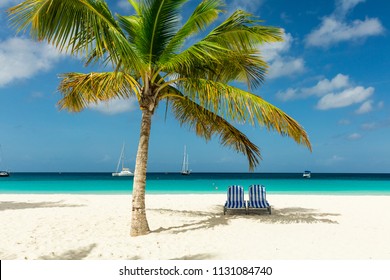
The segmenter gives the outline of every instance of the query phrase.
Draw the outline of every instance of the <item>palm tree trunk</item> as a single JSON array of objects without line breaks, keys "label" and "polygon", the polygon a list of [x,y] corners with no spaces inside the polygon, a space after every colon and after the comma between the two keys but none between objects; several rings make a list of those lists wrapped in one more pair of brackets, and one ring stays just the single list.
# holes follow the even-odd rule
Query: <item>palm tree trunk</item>
[{"label": "palm tree trunk", "polygon": [[133,189],[132,200],[132,211],[131,228],[130,235],[135,236],[144,235],[150,232],[149,226],[147,221],[145,207],[145,198],[146,176],[147,165],[149,144],[151,125],[152,112],[147,109],[142,109],[142,115],[139,144],[137,153],[135,170],[134,175]]}]

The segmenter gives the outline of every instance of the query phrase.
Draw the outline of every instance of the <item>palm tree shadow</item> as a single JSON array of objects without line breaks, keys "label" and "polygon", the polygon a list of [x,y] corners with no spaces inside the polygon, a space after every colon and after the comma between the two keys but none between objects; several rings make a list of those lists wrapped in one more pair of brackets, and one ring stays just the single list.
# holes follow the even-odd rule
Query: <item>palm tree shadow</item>
[{"label": "palm tree shadow", "polygon": [[336,220],[329,218],[340,216],[340,214],[336,213],[327,213],[319,212],[315,209],[311,209],[299,207],[292,207],[288,208],[276,208],[272,210],[272,215],[265,213],[261,214],[257,212],[248,212],[250,213],[249,217],[263,223],[280,224],[308,223],[309,224],[318,223],[339,224]]},{"label": "palm tree shadow", "polygon": [[36,208],[45,208],[66,207],[82,207],[86,205],[76,204],[63,204],[63,201],[53,202],[36,202],[32,203],[24,202],[4,201],[0,202],[0,211],[11,210],[33,209]]},{"label": "palm tree shadow", "polygon": [[51,255],[46,255],[39,258],[41,260],[81,260],[87,257],[91,252],[97,245],[94,243],[91,245],[74,250],[68,250],[61,254],[57,254],[53,252],[52,253]]},{"label": "palm tree shadow", "polygon": [[303,223],[310,224],[319,223],[338,224],[338,222],[330,217],[340,216],[340,214],[334,213],[321,213],[314,209],[300,208],[301,207],[273,209],[272,215],[270,215],[264,211],[255,212],[251,212],[247,215],[241,212],[234,213],[233,215],[223,215],[223,207],[219,206],[215,206],[210,212],[202,211],[192,211],[184,210],[184,211],[168,209],[152,209],[148,210],[157,212],[161,215],[170,215],[183,216],[190,221],[182,224],[165,228],[161,227],[151,232],[158,233],[164,232],[181,233],[197,230],[206,229],[210,229],[221,226],[227,226],[232,220],[239,219],[243,219],[250,220],[256,223],[273,224],[294,224]]},{"label": "palm tree shadow", "polygon": [[[152,231],[153,232],[157,233],[171,231],[169,232],[178,233],[185,232],[194,230],[207,228],[208,229],[213,228],[219,226],[228,225],[229,221],[230,220],[220,214],[212,212],[198,211],[179,210],[165,209],[152,209],[149,211],[155,211],[163,215],[172,215],[183,216],[189,220],[194,219],[198,219],[195,221],[191,221],[177,226],[173,226],[166,228],[161,227],[157,229]],[[197,220],[202,217],[204,219]]]}]

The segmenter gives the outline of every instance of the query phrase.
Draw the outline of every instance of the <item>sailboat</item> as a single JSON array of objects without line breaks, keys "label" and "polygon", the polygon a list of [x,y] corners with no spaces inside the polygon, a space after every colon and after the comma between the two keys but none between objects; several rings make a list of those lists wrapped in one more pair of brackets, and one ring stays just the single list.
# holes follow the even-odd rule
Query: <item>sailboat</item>
[{"label": "sailboat", "polygon": [[[130,170],[130,169],[124,166],[125,162],[125,144],[123,144],[120,156],[118,162],[116,172],[112,173],[112,176],[134,176],[134,175]],[[119,172],[119,168],[121,167],[121,169]]]},{"label": "sailboat", "polygon": [[[10,174],[8,171],[0,170],[0,177],[8,177]],[[0,166],[1,168],[2,159],[2,155],[1,144],[0,146]]]},{"label": "sailboat", "polygon": [[307,170],[305,172],[304,170],[303,177],[303,178],[307,178],[307,179],[311,178],[311,171]]},{"label": "sailboat", "polygon": [[189,170],[188,154],[187,154],[186,150],[186,146],[184,146],[184,156],[183,161],[181,174],[184,175],[190,175],[191,171],[192,170]]}]

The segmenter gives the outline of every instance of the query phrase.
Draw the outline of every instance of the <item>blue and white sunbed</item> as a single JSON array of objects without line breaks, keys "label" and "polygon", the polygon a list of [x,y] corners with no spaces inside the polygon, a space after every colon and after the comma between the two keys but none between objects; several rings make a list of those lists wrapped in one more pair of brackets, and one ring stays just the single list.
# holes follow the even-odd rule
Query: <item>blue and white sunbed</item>
[{"label": "blue and white sunbed", "polygon": [[266,199],[266,191],[264,186],[262,185],[251,185],[249,188],[249,193],[248,210],[267,210],[271,215],[271,207],[267,200]]},{"label": "blue and white sunbed", "polygon": [[246,202],[244,199],[244,191],[243,187],[237,185],[233,185],[228,188],[227,195],[227,200],[224,206],[224,215],[226,214],[227,210],[245,210],[245,212],[247,208],[246,206]]}]

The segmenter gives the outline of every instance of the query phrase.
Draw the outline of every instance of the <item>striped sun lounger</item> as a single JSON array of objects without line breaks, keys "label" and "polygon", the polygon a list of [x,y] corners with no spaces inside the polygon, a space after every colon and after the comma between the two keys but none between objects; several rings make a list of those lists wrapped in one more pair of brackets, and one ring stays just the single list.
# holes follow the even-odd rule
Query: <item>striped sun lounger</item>
[{"label": "striped sun lounger", "polygon": [[227,200],[224,206],[224,215],[226,214],[227,210],[245,210],[246,212],[246,203],[244,199],[244,191],[243,187],[237,185],[233,185],[228,188],[227,195]]},{"label": "striped sun lounger", "polygon": [[268,210],[269,214],[271,214],[271,207],[267,200],[266,199],[266,191],[264,186],[262,185],[251,185],[249,188],[249,193],[248,210]]}]

